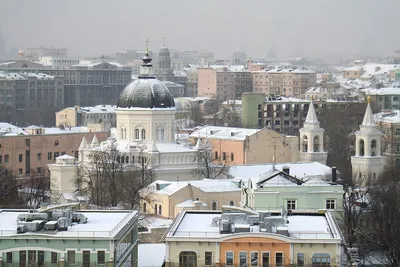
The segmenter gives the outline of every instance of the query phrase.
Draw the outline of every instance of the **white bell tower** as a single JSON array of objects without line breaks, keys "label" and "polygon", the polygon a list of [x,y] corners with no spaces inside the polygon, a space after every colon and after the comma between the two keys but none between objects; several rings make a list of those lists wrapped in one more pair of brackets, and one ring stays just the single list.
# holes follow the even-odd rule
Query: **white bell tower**
[{"label": "white bell tower", "polygon": [[370,97],[368,97],[368,104],[360,130],[355,133],[356,137],[356,141],[355,148],[356,146],[355,156],[351,157],[353,179],[354,178],[362,179],[362,183],[372,182],[379,177],[379,175],[383,172],[385,164],[385,158],[381,154],[381,142],[382,134],[378,129],[375,122],[370,105]]},{"label": "white bell tower", "polygon": [[311,99],[309,108],[306,119],[302,128],[299,130],[300,134],[300,154],[299,152],[300,161],[305,162],[318,162],[325,165],[327,158],[327,152],[324,151],[324,140],[323,136],[324,132],[324,129],[320,128],[319,124],[312,99]]}]

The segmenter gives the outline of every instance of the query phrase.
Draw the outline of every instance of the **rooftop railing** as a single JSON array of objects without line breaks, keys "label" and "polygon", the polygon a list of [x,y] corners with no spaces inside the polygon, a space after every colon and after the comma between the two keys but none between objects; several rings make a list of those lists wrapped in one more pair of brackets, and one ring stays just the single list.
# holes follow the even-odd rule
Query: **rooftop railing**
[{"label": "rooftop railing", "polygon": [[[195,231],[175,231],[174,235],[172,236],[177,237],[210,237],[208,238],[224,236],[229,234],[220,234],[218,230],[218,232]],[[333,238],[331,233],[309,232],[303,232],[299,233],[289,233],[289,237],[301,239],[329,239]],[[244,234],[249,233],[268,234],[279,235],[279,233],[269,232],[256,232],[252,231],[254,232],[241,232]],[[235,234],[233,233],[228,233],[231,234]]]}]

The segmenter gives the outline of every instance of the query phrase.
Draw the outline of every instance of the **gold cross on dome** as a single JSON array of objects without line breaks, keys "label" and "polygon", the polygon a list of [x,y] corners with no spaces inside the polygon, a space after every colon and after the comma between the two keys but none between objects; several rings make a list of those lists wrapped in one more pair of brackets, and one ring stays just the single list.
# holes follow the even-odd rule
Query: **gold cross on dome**
[{"label": "gold cross on dome", "polygon": [[149,41],[147,37],[145,43],[146,41],[146,51],[148,54],[148,49]]}]

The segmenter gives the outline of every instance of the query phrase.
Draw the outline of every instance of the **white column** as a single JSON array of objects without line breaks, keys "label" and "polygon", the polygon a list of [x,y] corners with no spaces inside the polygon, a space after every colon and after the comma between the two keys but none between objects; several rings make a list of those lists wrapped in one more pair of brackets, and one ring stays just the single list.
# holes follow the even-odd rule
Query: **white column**
[{"label": "white column", "polygon": [[308,148],[307,152],[312,152],[314,151],[313,144],[313,136],[310,134],[308,134]]}]

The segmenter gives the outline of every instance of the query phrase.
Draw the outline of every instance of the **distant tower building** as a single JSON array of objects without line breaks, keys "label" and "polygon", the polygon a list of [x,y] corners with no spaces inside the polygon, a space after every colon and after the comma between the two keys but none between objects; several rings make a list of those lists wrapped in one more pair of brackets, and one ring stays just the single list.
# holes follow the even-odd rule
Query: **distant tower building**
[{"label": "distant tower building", "polygon": [[174,82],[174,74],[171,65],[171,60],[170,51],[168,47],[166,46],[165,41],[165,37],[164,40],[164,44],[161,48],[158,57],[158,73],[157,78],[161,81],[170,81]]},{"label": "distant tower building", "polygon": [[356,149],[355,156],[352,156],[351,159],[353,178],[362,179],[362,183],[372,182],[382,174],[385,164],[385,158],[381,154],[381,140],[382,134],[378,129],[373,116],[370,104],[370,97],[368,97],[368,104],[360,130],[355,133],[356,137]]},{"label": "distant tower building", "polygon": [[327,158],[327,152],[324,152],[323,139],[324,129],[320,128],[318,119],[317,118],[313,102],[311,100],[307,116],[302,128],[299,130],[300,134],[300,161],[307,162],[318,162],[325,165]]},{"label": "distant tower building", "polygon": [[241,48],[237,50],[233,53],[232,60],[232,65],[246,65],[247,63],[247,56],[245,51]]}]

